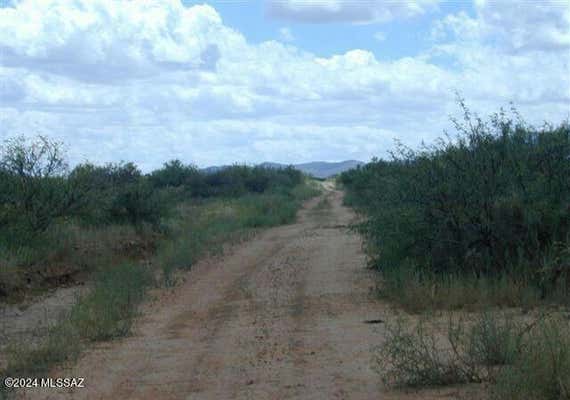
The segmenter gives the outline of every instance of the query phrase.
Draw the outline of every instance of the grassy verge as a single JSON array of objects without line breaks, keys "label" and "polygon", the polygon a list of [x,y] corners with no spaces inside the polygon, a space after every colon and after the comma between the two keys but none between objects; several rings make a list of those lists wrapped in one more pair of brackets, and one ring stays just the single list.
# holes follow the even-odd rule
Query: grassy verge
[{"label": "grassy verge", "polygon": [[[209,254],[222,252],[224,244],[247,237],[257,229],[292,222],[302,201],[318,194],[316,187],[309,184],[302,184],[289,191],[244,196],[234,199],[221,199],[179,204],[172,217],[165,223],[166,236],[159,244],[155,253],[146,263],[126,262],[115,264],[101,264],[95,273],[93,289],[86,295],[80,298],[68,314],[48,330],[39,343],[28,343],[16,342],[7,348],[7,366],[2,374],[9,376],[43,376],[56,364],[76,359],[84,347],[90,342],[107,340],[127,335],[137,314],[137,308],[144,299],[147,289],[155,285],[170,286],[176,284],[175,271],[189,268],[199,259]],[[6,393],[0,390],[0,396]]]},{"label": "grassy verge", "polygon": [[162,243],[156,255],[155,264],[161,267],[162,281],[166,286],[172,286],[175,282],[174,272],[181,269],[189,269],[195,261],[207,253],[218,253],[223,252],[223,245],[229,243],[238,241],[247,236],[257,229],[293,222],[297,211],[303,201],[319,193],[316,187],[309,183],[295,187],[290,193],[274,193],[263,195],[250,195],[235,199],[207,201],[198,205],[186,203],[179,205],[176,212],[177,217],[172,219],[167,227],[169,238]]},{"label": "grassy verge", "polygon": [[61,319],[60,322],[49,328],[42,341],[38,343],[33,343],[16,341],[8,349],[8,365],[5,373],[9,376],[38,376],[46,373],[53,364],[75,358],[79,353],[85,342],[105,340],[115,337],[123,336],[129,332],[133,319],[136,314],[136,306],[143,300],[145,291],[152,283],[152,277],[150,269],[133,264],[122,264],[104,268],[97,272],[94,281],[94,287],[88,294],[78,300],[66,317]]},{"label": "grassy verge", "polygon": [[1,300],[8,303],[17,302],[30,295],[39,294],[51,288],[74,282],[78,276],[90,274],[104,265],[115,264],[149,256],[155,249],[155,243],[159,235],[147,226],[135,227],[128,225],[80,226],[72,221],[54,225],[40,235],[37,239],[15,249],[0,249],[0,292],[6,294]]},{"label": "grassy verge", "polygon": [[403,266],[399,268],[392,268],[382,271],[381,278],[377,291],[381,297],[401,306],[405,311],[413,313],[421,313],[433,310],[465,310],[470,311],[485,310],[491,307],[513,307],[528,309],[555,304],[569,304],[568,289],[565,281],[556,282],[546,291],[521,272],[518,277],[507,274],[496,276],[467,276],[463,274],[437,274],[426,272],[421,272],[416,268],[408,268]]}]

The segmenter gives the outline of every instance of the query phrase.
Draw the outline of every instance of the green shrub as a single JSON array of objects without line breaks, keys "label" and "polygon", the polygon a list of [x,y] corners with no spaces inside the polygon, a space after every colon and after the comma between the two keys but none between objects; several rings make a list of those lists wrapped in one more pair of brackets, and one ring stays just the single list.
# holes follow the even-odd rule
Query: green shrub
[{"label": "green shrub", "polygon": [[6,140],[0,148],[0,224],[3,234],[0,238],[2,242],[16,246],[34,238],[36,234],[43,232],[57,219],[72,210],[76,202],[75,192],[66,178],[67,169],[62,144],[42,136],[32,139],[26,138],[22,136]]},{"label": "green shrub", "polygon": [[[37,265],[40,273],[33,276],[41,281],[41,270],[55,264],[68,266],[69,271],[91,270],[107,261],[114,264],[134,255],[132,248],[121,255],[111,246],[105,251],[98,251],[95,244],[77,242],[81,232],[113,230],[118,226],[135,229],[135,238],[129,237],[130,244],[172,237],[167,232],[169,217],[180,203],[220,198],[233,201],[237,198],[244,198],[234,205],[239,211],[237,217],[217,219],[212,226],[203,226],[193,229],[192,233],[205,231],[196,237],[217,237],[214,249],[219,249],[228,232],[236,232],[240,229],[271,226],[292,221],[302,196],[309,197],[302,173],[290,167],[283,169],[234,165],[209,174],[176,160],[165,163],[163,167],[146,175],[133,163],[112,163],[101,166],[85,163],[78,165],[69,172],[61,143],[40,136],[34,139],[19,137],[5,141],[0,150],[0,248],[4,253],[0,259],[0,296],[7,296],[22,285],[25,270]],[[165,265],[191,264],[190,258],[198,256],[201,241],[196,240],[187,248],[177,244],[162,256],[169,260]],[[135,253],[149,255],[155,248],[154,243],[142,243],[147,249]],[[153,236],[147,241],[149,227],[153,230]]]},{"label": "green shrub", "polygon": [[110,164],[100,167],[89,164],[83,164],[76,167],[72,172],[69,179],[81,194],[82,206],[75,214],[83,221],[92,224],[124,223],[139,226],[144,223],[148,223],[158,227],[160,220],[165,214],[168,201],[161,196],[163,192],[154,189],[151,183],[133,163],[122,164]]},{"label": "green shrub", "polygon": [[517,279],[531,282],[546,296],[563,281],[569,281],[568,256],[570,252],[570,127],[566,121],[557,127],[546,125],[539,129],[526,125],[518,115],[511,119],[502,111],[487,122],[471,114],[462,102],[464,121],[454,121],[457,132],[455,137],[446,136],[430,146],[425,145],[416,150],[398,144],[390,161],[377,160],[341,175],[340,181],[347,190],[346,201],[368,217],[358,228],[365,237],[372,265],[384,272],[412,264],[421,271],[445,275],[455,273],[479,277],[513,276]]},{"label": "green shrub", "polygon": [[121,223],[128,223],[134,226],[139,226],[144,223],[149,223],[154,226],[158,226],[161,218],[164,214],[166,210],[164,208],[160,198],[157,193],[153,191],[152,187],[143,181],[121,187],[123,188],[118,189],[110,206],[109,214],[112,220]]},{"label": "green shrub", "polygon": [[128,334],[138,305],[142,301],[146,289],[152,282],[152,275],[148,268],[139,265],[127,264],[106,267],[97,273],[93,290],[78,302],[72,309],[70,318],[73,324],[78,330],[81,337],[91,340],[104,340]]},{"label": "green shrub", "polygon": [[[100,341],[129,334],[134,318],[148,288],[162,272],[162,283],[168,286],[175,284],[175,270],[190,268],[201,256],[221,253],[226,243],[242,239],[259,227],[271,226],[292,221],[302,200],[316,194],[314,189],[307,190],[301,173],[293,169],[271,170],[262,168],[236,167],[221,175],[227,185],[221,187],[209,186],[205,175],[172,161],[156,174],[144,175],[134,164],[78,165],[71,173],[56,177],[58,181],[73,188],[73,207],[67,207],[35,238],[7,246],[3,235],[8,231],[3,228],[20,229],[20,222],[3,218],[12,211],[10,202],[0,193],[0,297],[15,289],[11,285],[22,280],[27,268],[41,263],[41,267],[63,264],[78,269],[93,271],[93,286],[45,336],[39,343],[18,343],[8,348],[9,369],[0,372],[14,375],[45,374],[52,365],[77,357],[84,341]],[[12,173],[0,168],[0,189],[11,184]],[[43,185],[54,181],[44,177],[38,181]],[[140,262],[141,255],[150,260],[149,264]],[[0,398],[6,394],[0,388]],[[233,193],[239,197],[228,198]],[[153,231],[148,224],[155,225]]]},{"label": "green shrub", "polygon": [[245,225],[254,228],[273,226],[292,222],[295,218],[298,205],[296,202],[287,196],[273,194],[261,196],[250,196],[244,199],[243,207],[246,214],[246,220]]},{"label": "green shrub", "polygon": [[192,186],[196,185],[201,177],[199,172],[196,167],[189,165],[185,165],[179,160],[172,160],[163,164],[163,167],[152,172],[149,176],[149,178],[153,186],[157,188],[171,187]]},{"label": "green shrub", "polygon": [[298,184],[291,189],[291,194],[296,201],[302,201],[318,196],[322,191],[319,186],[314,180],[310,179],[306,179],[305,181]]}]

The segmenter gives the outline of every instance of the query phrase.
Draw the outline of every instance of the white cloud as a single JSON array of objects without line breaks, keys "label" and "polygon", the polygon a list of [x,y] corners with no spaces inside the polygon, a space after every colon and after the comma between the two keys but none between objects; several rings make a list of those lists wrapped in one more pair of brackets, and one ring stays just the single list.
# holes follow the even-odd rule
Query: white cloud
[{"label": "white cloud", "polygon": [[570,7],[564,6],[558,0],[546,0],[539,2],[526,2],[515,5],[504,1],[486,1],[476,0],[476,16],[470,17],[464,12],[448,15],[434,25],[432,36],[437,43],[432,50],[434,55],[445,54],[454,58],[459,63],[467,91],[471,96],[486,100],[499,99],[511,100],[519,104],[550,104],[555,108],[568,110],[570,99]]},{"label": "white cloud", "polygon": [[[568,70],[570,55],[559,50],[564,44],[557,35],[545,36],[539,41],[522,30],[532,31],[537,25],[520,25],[510,17],[491,16],[481,4],[475,17],[460,13],[443,17],[434,28],[434,48],[425,54],[383,62],[367,49],[355,49],[326,58],[275,40],[252,45],[242,34],[226,26],[214,8],[207,6],[185,7],[178,1],[51,0],[24,0],[15,8],[0,10],[0,139],[17,134],[46,133],[68,142],[73,163],[89,158],[97,162],[133,160],[146,169],[157,167],[167,159],[178,158],[203,165],[229,163],[236,161],[260,162],[265,161],[297,162],[321,159],[368,159],[375,155],[383,156],[396,136],[411,144],[436,137],[447,124],[447,115],[454,110],[454,90],[459,90],[475,108],[488,113],[514,99],[525,115],[553,121],[566,116],[570,102]],[[504,33],[510,23],[519,33],[521,47],[515,48]],[[436,62],[441,55],[454,59],[456,66]],[[557,16],[555,27],[567,18]]]},{"label": "white cloud", "polygon": [[146,78],[167,69],[180,70],[214,69],[219,55],[219,46],[229,43],[220,43],[220,39],[240,41],[240,37],[222,24],[220,17],[212,7],[204,5],[186,8],[177,0],[159,1],[126,1],[102,0],[73,2],[57,0],[23,0],[14,8],[0,8],[0,51],[2,64],[11,67],[27,67],[51,73],[64,75],[87,81],[119,81],[136,78]]},{"label": "white cloud", "polygon": [[513,51],[554,50],[570,51],[570,7],[567,2],[556,0],[544,0],[537,2],[525,2],[514,5],[505,1],[494,2],[486,0],[476,0],[476,6],[479,17],[495,34],[500,35],[505,44]]},{"label": "white cloud", "polygon": [[359,1],[349,0],[267,0],[266,6],[267,15],[273,18],[299,22],[314,23],[342,22],[361,23],[384,22],[397,18],[408,18],[422,14],[436,7],[440,0],[418,0],[396,1],[372,0]]},{"label": "white cloud", "polygon": [[544,0],[537,2],[525,2],[515,3],[504,1],[475,0],[476,17],[470,17],[464,12],[448,15],[436,24],[432,34],[437,40],[452,36],[457,40],[468,41],[476,40],[480,43],[491,42],[495,46],[501,46],[503,50],[512,53],[522,53],[532,51],[550,52],[555,51],[570,51],[570,8],[567,3],[557,0]]},{"label": "white cloud", "polygon": [[295,38],[290,29],[291,28],[284,27],[279,29],[279,35],[281,40],[285,42],[292,42],[296,39]]}]

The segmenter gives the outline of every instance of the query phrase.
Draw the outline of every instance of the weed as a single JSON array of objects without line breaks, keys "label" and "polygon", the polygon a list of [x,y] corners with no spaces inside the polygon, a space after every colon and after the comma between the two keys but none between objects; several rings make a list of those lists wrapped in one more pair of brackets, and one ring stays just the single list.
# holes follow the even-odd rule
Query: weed
[{"label": "weed", "polygon": [[[398,386],[416,387],[437,386],[480,381],[477,371],[472,370],[470,365],[466,365],[459,353],[453,351],[451,344],[450,336],[446,337],[449,342],[441,344],[441,339],[432,331],[435,327],[422,320],[409,327],[400,319],[396,324],[388,326],[387,340],[381,347],[376,356],[379,368],[386,383]],[[457,335],[456,329],[452,335]]]},{"label": "weed", "polygon": [[93,290],[75,304],[71,311],[70,319],[82,337],[91,340],[104,340],[128,334],[138,305],[144,298],[145,289],[151,284],[152,275],[146,267],[128,263],[121,265],[105,268],[97,273]]},{"label": "weed", "polygon": [[6,351],[8,355],[8,366],[6,372],[6,376],[40,376],[46,374],[53,364],[76,359],[81,347],[81,342],[79,334],[71,322],[62,322],[52,327],[48,328],[47,332],[42,335],[42,341],[38,343],[33,343],[17,341],[9,346]]},{"label": "weed", "polygon": [[524,323],[522,319],[516,320],[512,314],[487,312],[472,319],[465,315],[460,317],[450,315],[447,328],[444,332],[436,320],[427,321],[421,319],[415,324],[405,323],[400,320],[388,327],[387,341],[381,346],[376,354],[380,372],[386,382],[398,386],[422,387],[486,381],[490,383],[492,397],[501,400],[506,399],[569,400],[570,378],[570,324],[566,317],[542,314],[529,323]]},{"label": "weed", "polygon": [[526,335],[523,345],[511,364],[501,370],[492,389],[493,398],[503,400],[524,400],[528,399],[543,400],[570,400],[570,325],[567,319],[555,318],[543,320]]},{"label": "weed", "polygon": [[516,322],[513,317],[507,314],[502,314],[500,318],[489,312],[485,312],[477,318],[476,322],[471,328],[468,336],[467,351],[466,357],[472,364],[488,366],[506,365],[512,362],[515,356],[520,349],[522,337],[524,331],[521,324]]}]

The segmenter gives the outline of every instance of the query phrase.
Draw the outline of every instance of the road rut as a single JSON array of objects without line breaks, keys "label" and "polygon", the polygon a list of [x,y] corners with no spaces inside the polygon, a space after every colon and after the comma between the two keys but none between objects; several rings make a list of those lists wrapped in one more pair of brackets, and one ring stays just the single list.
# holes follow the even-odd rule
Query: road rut
[{"label": "road rut", "polygon": [[355,215],[342,205],[342,193],[327,186],[324,195],[308,202],[300,213],[296,223],[266,230],[248,242],[238,246],[227,256],[201,262],[186,275],[184,283],[145,308],[132,337],[101,345],[85,354],[72,369],[55,371],[55,376],[84,376],[86,388],[81,389],[25,393],[24,398],[124,399],[377,399],[382,389],[378,375],[372,368],[373,363],[371,349],[379,344],[384,333],[382,324],[365,324],[365,320],[383,318],[387,308],[370,295],[371,281],[359,237],[347,228]]}]

